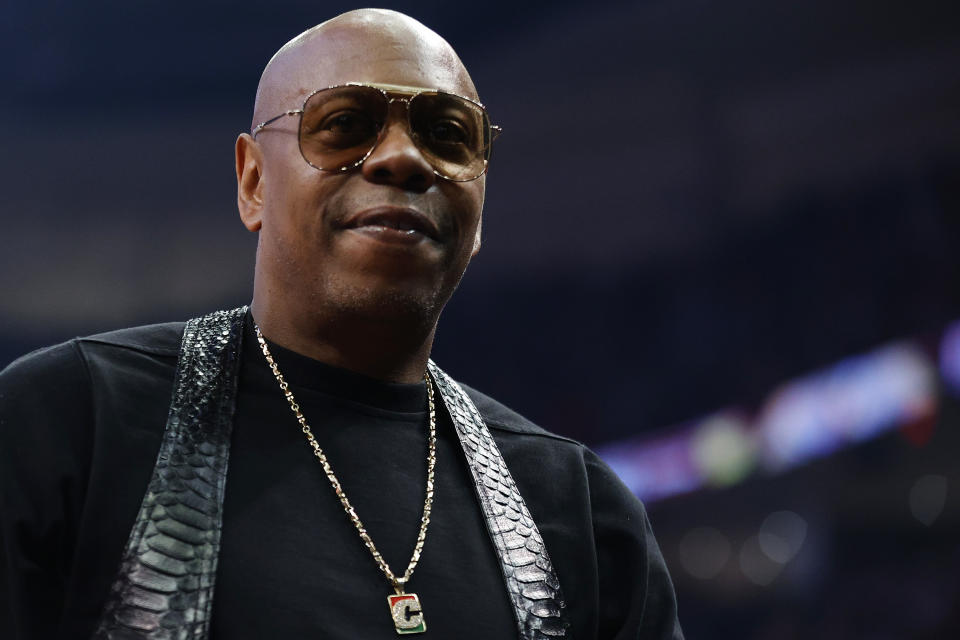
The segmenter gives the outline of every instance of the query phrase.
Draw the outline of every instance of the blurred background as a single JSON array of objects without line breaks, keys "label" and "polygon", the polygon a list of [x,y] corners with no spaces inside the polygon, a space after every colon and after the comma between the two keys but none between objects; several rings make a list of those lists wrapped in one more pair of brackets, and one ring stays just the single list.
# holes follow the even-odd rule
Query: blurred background
[{"label": "blurred background", "polygon": [[[455,3],[434,1],[389,3],[438,31],[457,47],[503,135],[496,143],[488,185],[483,248],[442,319],[434,356],[453,376],[503,401],[542,425],[595,447],[646,502],[674,578],[688,638],[960,638],[960,409],[960,23],[956,3],[835,0],[640,1]],[[232,148],[236,133],[249,129],[254,90],[265,61],[291,36],[353,5],[315,0],[159,2],[11,0],[0,7],[0,113],[3,123],[0,181],[0,366],[38,346],[120,326],[180,319],[249,302],[255,242],[237,220]]]}]

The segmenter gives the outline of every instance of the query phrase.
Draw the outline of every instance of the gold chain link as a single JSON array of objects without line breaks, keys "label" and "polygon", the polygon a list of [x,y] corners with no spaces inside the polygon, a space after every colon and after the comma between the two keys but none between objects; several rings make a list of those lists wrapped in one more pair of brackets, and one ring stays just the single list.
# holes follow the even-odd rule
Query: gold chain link
[{"label": "gold chain link", "polygon": [[404,586],[409,580],[420,558],[430,520],[434,490],[434,471],[436,459],[436,424],[433,386],[428,373],[424,374],[428,394],[429,424],[426,495],[420,529],[412,556],[403,576],[397,578],[376,547],[342,488],[326,456],[315,438],[290,389],[271,354],[258,326],[254,324],[258,342],[266,360],[300,426],[322,467],[342,506],[378,565],[398,594],[404,592]]}]

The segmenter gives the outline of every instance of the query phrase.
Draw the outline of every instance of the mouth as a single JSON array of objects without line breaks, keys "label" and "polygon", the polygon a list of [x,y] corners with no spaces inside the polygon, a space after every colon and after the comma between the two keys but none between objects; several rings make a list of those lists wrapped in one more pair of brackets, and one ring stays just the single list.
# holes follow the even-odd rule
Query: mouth
[{"label": "mouth", "polygon": [[378,239],[389,242],[414,243],[427,239],[440,242],[440,233],[435,223],[426,215],[414,209],[404,207],[384,206],[365,210],[349,216],[342,224],[342,228],[355,231],[374,236]]}]

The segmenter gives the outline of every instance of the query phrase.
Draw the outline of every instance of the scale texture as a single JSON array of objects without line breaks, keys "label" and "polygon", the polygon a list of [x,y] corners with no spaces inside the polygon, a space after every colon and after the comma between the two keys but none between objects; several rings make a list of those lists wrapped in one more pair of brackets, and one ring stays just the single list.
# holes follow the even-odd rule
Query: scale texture
[{"label": "scale texture", "polygon": [[95,635],[96,639],[196,639],[208,636],[222,521],[222,509],[238,377],[239,354],[246,306],[235,310],[217,312],[186,323],[167,424],[153,473]]},{"label": "scale texture", "polygon": [[460,386],[430,360],[429,370],[455,426],[474,479],[477,495],[482,506],[491,538],[499,556],[507,588],[517,620],[520,636],[523,640],[545,640],[567,637],[569,626],[559,582],[541,536],[490,432],[473,402]]}]

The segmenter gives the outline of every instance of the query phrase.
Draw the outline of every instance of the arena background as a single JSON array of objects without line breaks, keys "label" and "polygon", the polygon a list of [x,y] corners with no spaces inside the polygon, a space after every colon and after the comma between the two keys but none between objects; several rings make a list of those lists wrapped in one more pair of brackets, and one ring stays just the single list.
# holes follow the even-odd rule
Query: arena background
[{"label": "arena background", "polygon": [[[506,131],[496,144],[488,185],[483,248],[441,321],[434,357],[454,376],[500,399],[541,424],[597,448],[647,504],[675,581],[688,638],[960,638],[960,476],[957,465],[960,376],[960,13],[949,2],[696,0],[590,3],[496,0],[486,3],[391,3],[440,32],[458,48],[494,118]],[[0,365],[44,344],[132,324],[174,320],[249,301],[255,241],[236,218],[232,149],[236,133],[249,129],[253,94],[264,63],[291,35],[352,6],[325,1],[79,2],[11,0],[0,9],[0,115],[4,124],[1,155]]]}]

